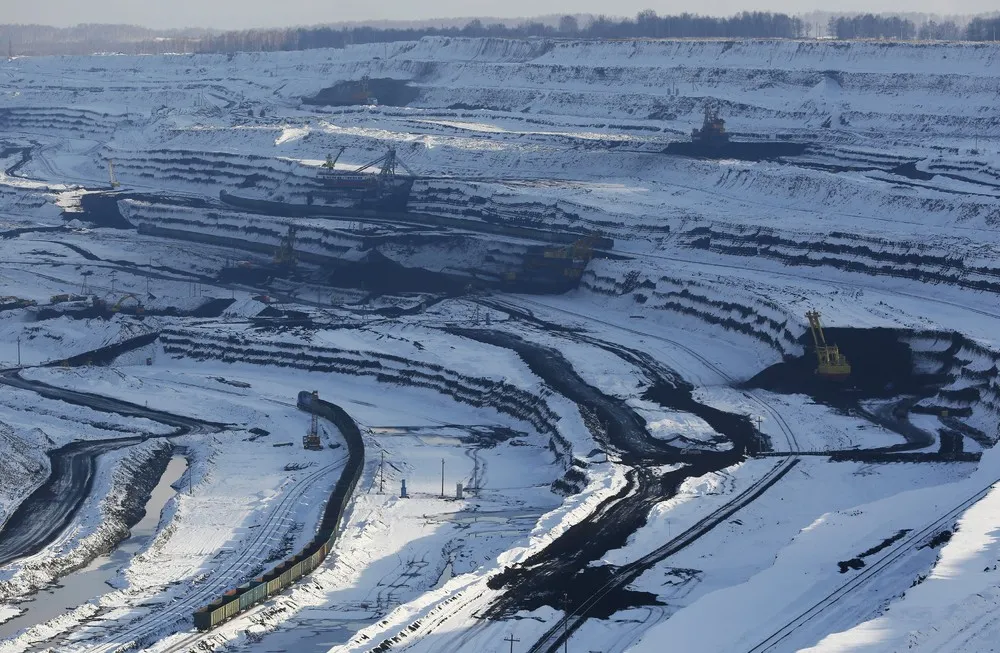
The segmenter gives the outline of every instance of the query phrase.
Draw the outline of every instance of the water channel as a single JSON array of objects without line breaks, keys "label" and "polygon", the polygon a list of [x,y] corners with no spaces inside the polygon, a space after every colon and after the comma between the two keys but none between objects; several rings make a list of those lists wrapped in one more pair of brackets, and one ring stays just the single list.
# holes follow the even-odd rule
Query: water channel
[{"label": "water channel", "polygon": [[171,486],[182,477],[187,469],[187,460],[181,456],[173,456],[145,506],[145,515],[131,530],[130,537],[110,553],[98,557],[85,567],[59,579],[58,583],[35,594],[30,601],[16,605],[24,612],[0,625],[0,640],[14,637],[19,631],[44,623],[69,611],[82,604],[100,597],[112,589],[110,583],[135,555],[143,550],[155,535],[163,507],[176,492]]}]

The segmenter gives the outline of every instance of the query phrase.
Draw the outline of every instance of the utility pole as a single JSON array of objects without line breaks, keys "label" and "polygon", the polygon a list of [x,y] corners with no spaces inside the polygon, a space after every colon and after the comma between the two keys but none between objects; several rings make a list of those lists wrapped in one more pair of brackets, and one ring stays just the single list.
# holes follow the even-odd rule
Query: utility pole
[{"label": "utility pole", "polygon": [[381,459],[379,471],[379,475],[380,479],[379,484],[379,494],[383,494],[384,490],[384,464],[385,452],[386,451],[382,450],[381,455]]},{"label": "utility pole", "polygon": [[474,448],[473,452],[474,458],[474,469],[472,486],[472,490],[478,497],[478,450]]},{"label": "utility pole", "polygon": [[445,460],[446,459],[442,458],[441,463],[441,498],[444,499],[444,490],[445,468]]},{"label": "utility pole", "polygon": [[21,338],[22,337],[18,336],[17,341],[17,366],[21,368],[21,351],[20,346],[21,342]]},{"label": "utility pole", "polygon": [[511,643],[510,644],[510,653],[513,653],[513,647],[515,642],[519,642],[520,640],[513,637],[512,633],[503,641]]}]

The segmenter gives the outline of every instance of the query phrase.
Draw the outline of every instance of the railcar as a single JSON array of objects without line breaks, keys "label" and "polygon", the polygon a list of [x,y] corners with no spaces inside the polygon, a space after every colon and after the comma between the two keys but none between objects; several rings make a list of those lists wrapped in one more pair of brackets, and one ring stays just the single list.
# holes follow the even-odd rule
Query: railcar
[{"label": "railcar", "polygon": [[312,393],[305,391],[298,394],[298,407],[309,412],[314,412],[334,423],[346,439],[349,453],[347,465],[329,500],[316,536],[303,550],[259,577],[226,592],[219,598],[193,613],[194,626],[201,631],[207,631],[230,619],[282,591],[290,585],[319,567],[332,549],[347,505],[361,476],[364,460],[364,449],[362,437],[357,425],[344,410],[334,404],[320,400]]}]

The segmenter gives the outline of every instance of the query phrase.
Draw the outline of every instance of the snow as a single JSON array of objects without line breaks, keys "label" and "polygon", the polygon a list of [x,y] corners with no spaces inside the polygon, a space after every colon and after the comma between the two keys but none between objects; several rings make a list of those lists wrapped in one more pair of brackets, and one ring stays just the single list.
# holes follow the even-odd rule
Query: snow
[{"label": "snow", "polygon": [[[617,259],[594,259],[579,289],[563,295],[447,299],[395,319],[368,310],[394,302],[319,283],[274,289],[282,307],[307,313],[311,328],[283,328],[261,319],[257,291],[214,283],[218,270],[247,252],[71,223],[68,230],[4,234],[0,292],[39,304],[0,312],[0,362],[36,366],[157,331],[160,341],[104,367],[26,369],[24,377],[225,424],[221,431],[172,437],[192,463],[188,490],[170,500],[155,538],[121,570],[113,590],[2,648],[22,651],[30,639],[75,652],[114,638],[129,622],[148,623],[150,650],[167,650],[182,641],[209,649],[366,651],[399,634],[397,651],[498,651],[511,631],[528,646],[563,615],[549,606],[497,624],[475,618],[498,594],[486,581],[504,567],[526,561],[624,487],[628,469],[600,454],[577,406],[540,380],[517,354],[449,333],[449,327],[488,327],[558,350],[585,382],[636,411],[654,438],[695,450],[728,449],[704,420],[642,399],[651,381],[613,347],[639,350],[694,387],[696,401],[755,420],[776,450],[799,457],[791,472],[692,545],[651,566],[632,585],[662,602],[586,621],[569,645],[611,651],[748,650],[778,632],[777,650],[988,650],[998,634],[996,607],[995,453],[986,446],[981,463],[833,463],[819,452],[900,445],[901,435],[800,394],[775,394],[742,386],[769,365],[804,353],[805,311],[816,308],[827,325],[905,329],[920,370],[949,376],[941,392],[921,405],[972,410],[961,422],[995,440],[1000,394],[991,371],[997,363],[998,189],[997,50],[987,44],[707,40],[592,41],[429,38],[417,42],[266,54],[18,58],[0,65],[6,79],[3,170],[18,164],[20,148],[32,148],[30,161],[0,178],[0,218],[10,231],[61,225],[60,208],[78,212],[83,194],[108,186],[108,159],[126,190],[170,194],[175,203],[135,197],[119,204],[129,221],[255,241],[266,258],[291,221],[222,207],[217,194],[259,178],[255,193],[296,201],[326,154],[346,147],[337,168],[350,171],[396,146],[405,164],[428,177],[415,183],[411,209],[460,216],[473,205],[500,223],[596,232],[614,239]],[[156,622],[158,609],[179,618],[307,541],[342,466],[343,446],[310,453],[298,446],[310,420],[294,406],[298,391],[313,390],[344,407],[362,426],[368,452],[364,474],[332,557],[310,580],[201,639]],[[65,404],[4,386],[0,394],[0,520],[45,479],[48,451],[72,441],[170,433],[165,425]],[[334,258],[359,258],[371,242],[402,263],[462,274],[493,270],[531,245],[528,240],[342,220],[297,220],[308,274]],[[655,503],[644,526],[594,566],[636,561],[747,491],[785,458],[753,459],[683,483],[675,496]],[[35,557],[0,569],[9,596],[19,598],[67,568],[32,571],[64,554],[85,563],[127,455],[102,457],[94,493],[65,534]],[[770,162],[690,160],[661,154],[668,141],[685,138],[706,104],[717,105],[738,140],[782,137],[815,143],[805,156]],[[104,300],[134,292],[149,309],[191,310],[210,298],[235,299],[221,317],[37,318],[54,295],[85,290]],[[300,102],[325,86],[366,75],[410,81],[419,96],[406,107],[313,107]],[[572,460],[587,462],[581,492],[567,496],[552,490]],[[849,584],[844,598],[784,631],[806,609]],[[913,414],[911,424],[935,436],[947,418]],[[861,569],[838,568],[906,530],[906,536],[867,556]],[[552,332],[503,309],[515,309],[571,330]],[[475,470],[480,491],[455,499],[455,483],[472,484]],[[981,393],[972,403],[946,396],[964,388]],[[944,529],[956,531],[949,542],[924,546]],[[335,428],[323,425],[324,443],[340,444]],[[336,359],[334,370],[313,369],[323,359]],[[416,308],[431,296],[397,303]],[[411,498],[397,496],[405,478]]]}]

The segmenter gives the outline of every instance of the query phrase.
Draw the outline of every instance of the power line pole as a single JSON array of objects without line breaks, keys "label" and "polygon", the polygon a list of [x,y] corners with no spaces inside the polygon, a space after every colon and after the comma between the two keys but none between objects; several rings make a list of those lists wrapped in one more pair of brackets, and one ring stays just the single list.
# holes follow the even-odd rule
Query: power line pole
[{"label": "power line pole", "polygon": [[441,497],[443,500],[444,496],[445,471],[445,460],[446,459],[442,458],[441,463]]},{"label": "power line pole", "polygon": [[381,455],[381,459],[379,471],[380,481],[379,490],[379,494],[383,494],[384,490],[384,463],[385,453],[382,449]]},{"label": "power line pole", "polygon": [[473,452],[474,458],[474,469],[472,486],[472,490],[478,497],[478,489],[479,485],[478,480],[478,450],[474,448]]},{"label": "power line pole", "polygon": [[21,368],[21,350],[20,346],[21,342],[21,338],[22,337],[18,336],[17,341],[17,366]]},{"label": "power line pole", "polygon": [[503,641],[511,643],[510,644],[510,653],[513,653],[513,647],[515,642],[519,642],[520,640],[513,637],[512,633]]}]

